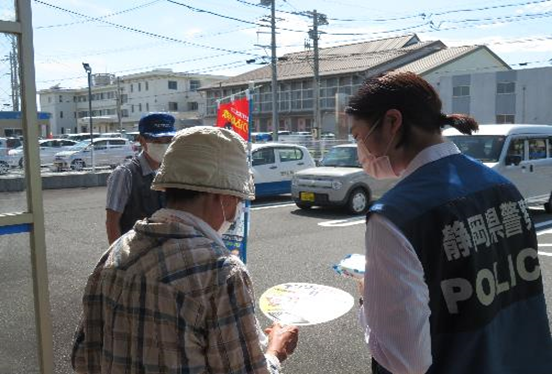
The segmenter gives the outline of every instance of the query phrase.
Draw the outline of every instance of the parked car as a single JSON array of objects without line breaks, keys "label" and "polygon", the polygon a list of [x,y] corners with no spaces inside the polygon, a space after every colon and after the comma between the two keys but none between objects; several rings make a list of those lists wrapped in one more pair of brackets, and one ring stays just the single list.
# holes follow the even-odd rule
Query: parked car
[{"label": "parked car", "polygon": [[139,153],[140,152],[142,148],[140,143],[138,140],[138,138],[140,134],[139,132],[127,132],[125,135],[127,139],[131,142],[132,146],[133,149],[135,153]]},{"label": "parked car", "polygon": [[[78,142],[90,139],[90,133],[83,132],[85,133],[68,134],[66,138],[66,139],[73,140]],[[92,136],[93,138],[97,138],[101,136],[101,134],[97,133],[93,133]]]},{"label": "parked car", "polygon": [[454,129],[446,129],[443,133],[445,137],[454,142],[463,153],[479,160],[511,181],[519,190],[528,203],[532,205],[543,204],[547,213],[552,213],[552,126],[546,125],[519,125],[489,124],[480,126],[478,132],[470,136],[466,136]]},{"label": "parked car", "polygon": [[351,214],[361,214],[366,212],[370,205],[371,199],[378,198],[397,182],[393,180],[376,180],[364,172],[358,160],[356,144],[346,144],[332,147],[319,163],[319,167],[311,168],[297,172],[292,179],[292,197],[297,206],[302,209],[309,209],[314,206],[333,206],[346,207]]},{"label": "parked car", "polygon": [[[47,139],[43,140],[39,140],[40,155],[41,165],[49,165],[53,164],[55,154],[61,151],[64,151],[78,143],[77,141],[66,139]],[[23,145],[17,148],[12,150],[7,153],[11,156],[10,161],[12,167],[18,167],[22,168],[24,163],[24,152]]]},{"label": "parked car", "polygon": [[303,146],[278,143],[252,144],[252,163],[256,194],[257,197],[262,196],[277,195],[291,192],[291,180],[294,173],[304,169],[313,167],[315,164],[313,159],[307,149]]},{"label": "parked car", "polygon": [[7,155],[10,150],[21,146],[22,142],[20,138],[14,137],[0,137],[0,155]]},{"label": "parked car", "polygon": [[251,135],[251,140],[253,143],[264,142],[269,142],[273,140],[272,134],[267,132],[253,132]]},{"label": "parked car", "polygon": [[[125,160],[133,157],[134,153],[129,140],[122,138],[97,138],[93,140],[94,152],[94,160],[96,166],[109,166],[114,167]],[[60,152],[55,155],[52,170],[58,171],[70,169],[75,170],[81,170],[86,167],[91,165],[91,145],[89,141],[84,141],[78,143],[67,150]]]},{"label": "parked car", "polygon": [[10,163],[11,165],[10,156],[4,154],[0,154],[0,175],[3,175],[8,173],[10,169]]}]

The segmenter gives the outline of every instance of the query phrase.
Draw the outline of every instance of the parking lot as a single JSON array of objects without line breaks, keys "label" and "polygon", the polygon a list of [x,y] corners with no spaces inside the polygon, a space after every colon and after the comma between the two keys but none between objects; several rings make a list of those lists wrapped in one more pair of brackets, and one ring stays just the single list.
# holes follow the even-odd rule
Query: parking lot
[{"label": "parking lot", "polygon": [[[322,284],[339,288],[356,296],[354,284],[334,273],[330,267],[345,255],[351,253],[363,253],[364,218],[351,216],[340,210],[324,209],[300,210],[285,196],[280,198],[262,199],[253,205],[247,264],[251,274],[257,299],[265,290],[274,285],[289,282],[305,282]],[[73,334],[81,311],[80,300],[85,282],[100,255],[108,248],[104,227],[104,213],[105,187],[44,191],[49,276],[54,335],[55,373],[70,373],[70,351]],[[28,245],[25,235],[0,236],[0,299],[3,305],[0,312],[0,373],[37,373],[31,284],[30,279]],[[345,316],[325,324],[303,327],[300,333],[300,341],[296,352],[284,365],[286,373],[312,374],[317,373],[369,373],[370,356],[365,347],[354,307]],[[530,210],[539,231],[540,258],[550,318],[552,307],[552,217],[541,210]],[[0,205],[4,212],[21,207],[16,203],[22,200],[24,193],[2,193],[0,197]],[[270,321],[258,313],[262,325],[267,326]]]}]

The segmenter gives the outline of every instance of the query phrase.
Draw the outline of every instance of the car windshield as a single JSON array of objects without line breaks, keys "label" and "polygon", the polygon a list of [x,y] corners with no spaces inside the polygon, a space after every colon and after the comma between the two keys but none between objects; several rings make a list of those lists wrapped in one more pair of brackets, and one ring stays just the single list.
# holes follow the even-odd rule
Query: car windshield
[{"label": "car windshield", "polygon": [[360,167],[358,160],[356,147],[334,147],[324,156],[320,163],[320,166],[335,167]]},{"label": "car windshield", "polygon": [[481,161],[482,162],[498,162],[505,140],[505,136],[499,135],[473,135],[469,136],[448,136],[447,138],[456,144],[460,151],[465,154]]}]

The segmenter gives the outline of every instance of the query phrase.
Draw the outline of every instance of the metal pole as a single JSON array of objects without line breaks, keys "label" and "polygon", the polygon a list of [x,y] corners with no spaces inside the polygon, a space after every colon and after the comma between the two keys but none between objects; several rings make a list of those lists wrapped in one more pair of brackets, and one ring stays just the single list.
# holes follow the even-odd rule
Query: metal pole
[{"label": "metal pole", "polygon": [[121,78],[117,77],[117,111],[119,130],[122,135],[123,129],[122,122],[121,107],[122,103],[121,102],[121,96],[120,79]]},{"label": "metal pole", "polygon": [[91,69],[87,69],[88,79],[88,96],[89,102],[89,123],[90,139],[91,157],[92,169],[92,173],[95,173],[95,161],[94,157],[93,130],[92,107],[92,95],[91,88],[92,84],[91,75]]},{"label": "metal pole", "polygon": [[319,54],[318,41],[319,37],[318,32],[318,14],[315,9],[312,14],[313,14],[313,42],[314,58],[313,65],[314,69],[313,96],[313,103],[314,137],[316,141],[320,139],[321,122],[320,101],[319,76]]},{"label": "metal pole", "polygon": [[272,113],[273,135],[273,141],[277,141],[278,139],[279,122],[278,115],[278,92],[277,69],[276,42],[276,29],[275,6],[275,0],[272,0],[271,5],[271,57],[272,79]]}]

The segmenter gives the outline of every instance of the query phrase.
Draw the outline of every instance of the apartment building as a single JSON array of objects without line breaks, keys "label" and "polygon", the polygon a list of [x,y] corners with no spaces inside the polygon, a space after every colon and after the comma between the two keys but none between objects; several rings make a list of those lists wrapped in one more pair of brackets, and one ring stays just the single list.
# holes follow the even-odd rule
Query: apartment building
[{"label": "apartment building", "polygon": [[552,91],[552,67],[543,67],[530,69],[513,70],[502,72],[481,72],[469,74],[458,74],[440,77],[433,84],[439,92],[445,111],[450,112],[470,114],[480,123],[512,123],[545,124],[552,125],[552,107],[551,103]]},{"label": "apartment building", "polygon": [[[92,95],[92,123],[94,132],[110,132],[122,129],[129,131],[136,130],[138,121],[143,114],[149,112],[169,112],[177,118],[177,128],[204,124],[205,100],[197,90],[215,82],[223,81],[228,77],[220,76],[191,74],[174,72],[170,69],[157,69],[151,71],[117,77],[112,74],[93,74]],[[81,132],[88,132],[90,117],[89,112],[88,87],[78,88],[63,88],[58,85],[38,92],[41,111],[50,113],[50,128],[52,133],[59,134]]]},{"label": "apartment building", "polygon": [[[375,40],[320,49],[320,106],[322,122],[320,128],[322,132],[333,132],[346,139],[350,123],[343,112],[350,96],[355,93],[365,78],[390,70],[401,71],[412,71],[421,75],[434,85],[441,76],[481,71],[491,72],[512,70],[509,66],[486,46],[470,46],[448,47],[440,41],[421,41],[414,33],[404,36]],[[278,76],[278,96],[279,130],[312,131],[314,117],[312,51],[286,54],[277,64]],[[265,66],[202,88],[207,98],[206,118],[215,118],[217,100],[242,91],[253,85],[253,131],[273,131],[272,116],[271,66]]]}]

